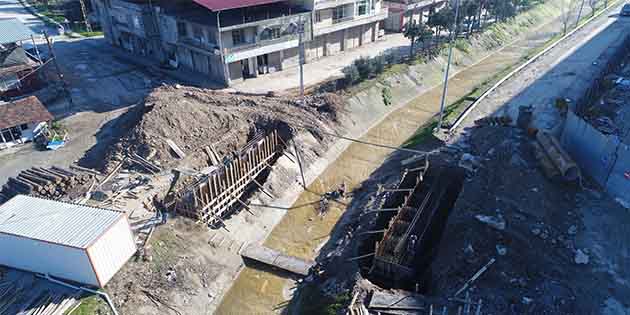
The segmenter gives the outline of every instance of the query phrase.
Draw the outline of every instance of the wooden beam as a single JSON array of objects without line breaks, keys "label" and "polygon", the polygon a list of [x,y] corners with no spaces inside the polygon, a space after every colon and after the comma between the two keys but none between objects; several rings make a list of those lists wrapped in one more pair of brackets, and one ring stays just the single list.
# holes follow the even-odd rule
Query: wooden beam
[{"label": "wooden beam", "polygon": [[348,262],[362,259],[374,256],[376,254],[374,253],[369,253],[371,254],[367,254],[351,258],[347,259]]}]

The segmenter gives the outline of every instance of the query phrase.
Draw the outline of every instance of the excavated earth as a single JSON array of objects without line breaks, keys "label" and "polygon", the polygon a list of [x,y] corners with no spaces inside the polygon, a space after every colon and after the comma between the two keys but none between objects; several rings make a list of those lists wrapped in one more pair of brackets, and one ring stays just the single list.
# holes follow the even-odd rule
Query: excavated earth
[{"label": "excavated earth", "polygon": [[[128,154],[135,153],[166,169],[177,167],[197,169],[207,166],[208,157],[204,151],[205,146],[209,146],[221,157],[240,148],[257,133],[278,128],[283,136],[293,136],[296,131],[306,129],[316,138],[320,140],[325,138],[321,131],[334,132],[337,116],[343,102],[337,95],[325,93],[306,97],[304,106],[297,98],[282,96],[269,96],[234,94],[181,86],[164,86],[153,91],[137,110],[141,111],[136,125],[115,144],[108,153],[102,167],[103,171],[108,171]],[[167,139],[172,140],[187,156],[180,161],[167,143]]]}]

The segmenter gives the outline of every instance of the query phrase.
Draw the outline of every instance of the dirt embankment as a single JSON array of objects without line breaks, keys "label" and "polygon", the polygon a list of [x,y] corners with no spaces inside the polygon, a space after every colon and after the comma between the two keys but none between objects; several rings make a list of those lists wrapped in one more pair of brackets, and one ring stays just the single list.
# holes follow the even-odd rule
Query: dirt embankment
[{"label": "dirt embankment", "polygon": [[[279,129],[285,140],[292,136],[296,130],[306,127],[318,139],[323,139],[324,135],[319,131],[335,128],[338,113],[342,106],[342,100],[334,94],[320,94],[306,97],[304,106],[297,98],[281,96],[268,96],[233,94],[189,87],[173,86],[165,86],[155,90],[145,100],[138,123],[113,146],[104,162],[104,169],[109,170],[127,154],[135,153],[167,169],[180,166],[187,168],[197,169],[207,166],[208,158],[203,149],[208,146],[221,157],[227,155],[246,144],[256,133]],[[179,160],[167,143],[167,139],[171,140],[187,155],[183,161]]]}]

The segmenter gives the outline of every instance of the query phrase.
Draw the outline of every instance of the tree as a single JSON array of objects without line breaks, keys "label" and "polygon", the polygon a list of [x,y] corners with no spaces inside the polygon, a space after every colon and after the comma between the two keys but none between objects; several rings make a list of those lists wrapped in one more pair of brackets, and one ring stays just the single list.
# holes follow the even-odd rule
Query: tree
[{"label": "tree", "polygon": [[427,40],[431,39],[433,33],[426,25],[422,23],[417,23],[414,19],[405,25],[404,30],[404,36],[410,40],[410,56],[414,56],[414,51],[415,43],[418,42],[425,44]]},{"label": "tree", "polygon": [[[438,37],[441,35],[442,30],[449,28],[450,22],[449,16],[452,11],[449,6],[444,8],[430,15],[428,22],[429,26],[436,29],[436,33]],[[454,12],[453,15],[454,17]]]},{"label": "tree", "polygon": [[576,11],[577,7],[577,1],[579,0],[570,0],[568,4],[564,1],[561,2],[561,19],[563,26],[563,34],[567,33],[568,26],[572,16],[575,11]]},{"label": "tree", "polygon": [[575,27],[578,27],[580,19],[581,19],[583,10],[585,4],[585,0],[581,0],[581,2],[578,14],[576,20]]},{"label": "tree", "polygon": [[588,3],[589,6],[591,10],[591,16],[594,16],[595,13],[599,3],[602,1],[600,0],[589,0]]}]

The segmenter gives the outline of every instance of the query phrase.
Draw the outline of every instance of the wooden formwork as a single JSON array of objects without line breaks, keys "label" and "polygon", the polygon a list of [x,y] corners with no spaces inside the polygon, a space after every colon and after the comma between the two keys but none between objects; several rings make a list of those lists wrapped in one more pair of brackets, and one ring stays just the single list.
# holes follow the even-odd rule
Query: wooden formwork
[{"label": "wooden formwork", "polygon": [[257,136],[238,152],[237,156],[231,161],[221,166],[189,188],[183,195],[177,207],[177,211],[202,223],[216,224],[236,206],[244,206],[242,197],[249,185],[256,183],[256,179],[271,163],[277,155],[281,148],[278,132],[274,130],[266,135]]},{"label": "wooden formwork", "polygon": [[[372,272],[382,275],[390,277],[390,279],[401,279],[410,277],[415,273],[412,268],[402,265],[402,260],[399,254],[395,253],[395,249],[401,240],[406,244],[402,238],[409,228],[412,228],[410,220],[406,220],[410,217],[414,219],[419,211],[416,207],[412,207],[412,195],[417,193],[421,184],[424,171],[418,171],[414,172],[405,172],[401,181],[397,187],[402,191],[398,192],[403,196],[396,196],[392,195],[388,199],[399,199],[402,197],[402,202],[396,206],[400,209],[397,213],[389,222],[385,232],[381,241],[376,243],[375,254],[373,259]],[[403,189],[409,189],[407,192]]]}]

